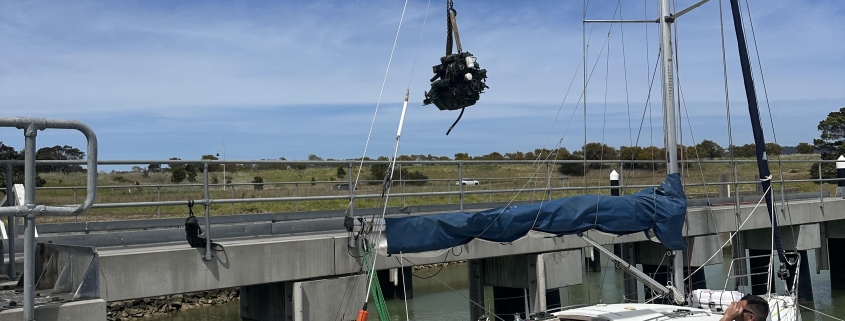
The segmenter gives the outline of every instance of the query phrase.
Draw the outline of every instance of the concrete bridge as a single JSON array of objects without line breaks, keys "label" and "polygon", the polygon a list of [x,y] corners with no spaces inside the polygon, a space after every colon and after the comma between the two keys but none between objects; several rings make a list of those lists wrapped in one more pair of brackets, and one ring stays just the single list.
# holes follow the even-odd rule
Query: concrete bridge
[{"label": "concrete bridge", "polygon": [[[349,254],[347,233],[343,231],[341,213],[327,211],[315,213],[259,214],[264,216],[216,217],[212,219],[215,241],[224,245],[225,251],[216,252],[212,260],[203,260],[204,249],[190,248],[184,240],[183,219],[168,219],[171,221],[137,223],[153,229],[98,232],[106,227],[91,223],[39,224],[39,243],[96,245],[96,278],[74,283],[77,288],[96,286],[98,299],[42,305],[35,313],[90,313],[83,319],[105,319],[105,302],[241,286],[241,315],[244,320],[331,320],[337,310],[326,311],[325,304],[338,305],[343,298],[354,300],[347,307],[351,316],[360,308],[366,285],[363,278],[356,278],[361,262]],[[494,296],[524,296],[527,288],[532,310],[552,305],[560,300],[549,290],[580,283],[589,244],[577,236],[565,236],[560,238],[525,238],[510,244],[498,244],[482,241],[474,241],[453,252],[460,254],[428,258],[410,258],[401,266],[397,259],[381,257],[377,260],[377,268],[385,277],[388,270],[404,267],[403,273],[410,273],[409,264],[417,265],[467,260],[473,301],[484,302],[483,285],[494,286]],[[718,234],[741,230],[741,244],[735,244],[734,249],[749,250],[750,255],[770,252],[770,226],[764,204],[741,204],[738,215],[734,205],[716,206],[698,205],[692,200],[684,235],[692,237],[690,258],[691,266],[722,263],[721,254],[708,261],[722,243]],[[845,246],[845,199],[828,197],[819,199],[792,200],[778,213],[785,247],[790,250],[816,250],[819,268],[841,271],[845,268],[845,259],[828,255],[828,247]],[[643,233],[617,237],[590,232],[589,236],[605,246],[616,245],[620,254],[631,263],[641,264],[645,272],[656,272],[665,252],[662,246],[647,239]],[[496,313],[521,312],[521,304],[496,303]],[[403,292],[401,285],[386,284],[386,292],[399,297],[412,297],[412,293]],[[845,287],[844,273],[830,273],[833,287]],[[411,208],[418,215],[443,211],[449,208],[435,207]],[[18,309],[9,309],[0,313],[0,320],[17,320]],[[800,273],[802,288],[811,287],[808,270]],[[769,263],[751,260],[748,266],[752,270]],[[637,287],[634,281],[625,280],[626,294]],[[480,307],[468,303],[474,316],[484,313]],[[477,204],[464,209],[492,207],[500,204]],[[358,293],[344,295],[349,286],[355,288]],[[391,215],[407,215],[394,208]],[[105,246],[122,241],[121,246]],[[752,276],[751,284],[761,283]],[[801,269],[809,268],[805,261]],[[94,308],[83,308],[88,303]]]}]

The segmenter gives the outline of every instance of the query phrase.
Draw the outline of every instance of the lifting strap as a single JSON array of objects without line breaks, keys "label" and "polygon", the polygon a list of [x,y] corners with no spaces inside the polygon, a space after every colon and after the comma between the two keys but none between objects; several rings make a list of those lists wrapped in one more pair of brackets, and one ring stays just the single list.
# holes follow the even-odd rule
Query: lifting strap
[{"label": "lifting strap", "polygon": [[447,33],[446,52],[446,56],[450,55],[452,54],[453,34],[454,31],[454,40],[457,47],[458,54],[462,52],[462,48],[456,20],[456,16],[457,12],[453,7],[453,0],[447,0]]},{"label": "lifting strap", "polygon": [[[457,45],[457,49],[458,53],[462,53],[462,46],[460,40],[459,32],[456,20],[456,16],[457,12],[453,7],[453,0],[447,0],[447,35],[446,52],[446,56],[452,55],[453,33],[454,32],[455,45]],[[465,108],[461,108],[461,112],[457,118],[449,128],[446,133],[447,137],[455,126],[461,119],[465,109]]]}]

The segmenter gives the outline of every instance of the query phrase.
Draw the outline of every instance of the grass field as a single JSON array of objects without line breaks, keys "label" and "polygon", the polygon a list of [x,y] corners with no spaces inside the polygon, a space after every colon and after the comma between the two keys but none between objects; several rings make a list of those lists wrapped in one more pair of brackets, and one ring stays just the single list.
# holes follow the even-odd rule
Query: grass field
[{"label": "grass field", "polygon": [[[211,199],[242,199],[315,196],[348,195],[348,190],[333,190],[336,184],[348,182],[348,178],[340,179],[335,177],[336,167],[322,168],[227,172],[226,177],[235,185],[211,185],[210,192]],[[464,203],[517,200],[539,200],[547,198],[545,191],[531,192],[524,189],[545,189],[549,181],[546,164],[527,164],[464,164],[462,170],[464,179],[478,180],[481,185],[464,187],[464,191],[506,190],[506,193],[465,194]],[[202,175],[197,176],[197,182],[170,183],[170,174],[166,172],[150,173],[147,177],[137,172],[99,173],[97,203],[113,203],[197,200],[203,198]],[[625,185],[653,185],[661,182],[665,174],[663,169],[620,170],[620,164],[607,164],[604,168],[591,170],[585,177],[561,177],[556,168],[551,168],[551,187],[568,187],[574,190],[552,192],[553,198],[584,194],[583,186],[607,186],[611,170],[620,171]],[[348,199],[337,200],[266,202],[231,204],[216,204],[211,207],[211,215],[218,215],[344,209],[348,206]],[[85,173],[68,174],[46,173],[41,175],[48,183],[37,191],[36,198],[38,204],[56,205],[79,204],[85,197]],[[186,206],[153,206],[104,209],[94,209],[77,218],[43,217],[38,221],[88,221],[119,220],[186,216]],[[457,191],[458,165],[433,165],[407,166],[428,176],[428,182],[423,185],[404,184],[400,181],[395,183],[390,193],[409,193]],[[683,175],[688,195],[717,197],[719,186],[691,186],[697,184],[718,182],[721,174],[733,178],[733,168],[727,163],[702,163],[692,160],[687,163]],[[809,169],[818,159],[818,155],[791,155],[781,158],[790,162],[781,163],[784,179],[810,179]],[[391,197],[389,206],[459,203],[459,195],[451,196]],[[755,162],[737,163],[738,181],[755,181],[757,167]],[[381,182],[360,182],[355,195],[381,194]],[[819,184],[811,182],[787,183],[786,187],[803,192],[819,192]],[[374,208],[383,206],[383,199],[356,199],[356,208]],[[263,190],[257,190],[250,184],[255,176],[263,177],[264,183]],[[770,161],[775,182],[781,177],[778,165],[774,160]],[[835,190],[835,184],[824,184],[823,188],[832,194]],[[755,185],[741,185],[739,190],[750,191],[755,189]],[[366,165],[361,174],[361,181],[370,175]],[[608,189],[586,191],[592,193],[610,194]],[[222,181],[222,173],[209,173]],[[357,166],[350,174],[356,177]],[[198,206],[194,212],[202,212],[202,207]],[[781,188],[777,182],[773,188]]]}]

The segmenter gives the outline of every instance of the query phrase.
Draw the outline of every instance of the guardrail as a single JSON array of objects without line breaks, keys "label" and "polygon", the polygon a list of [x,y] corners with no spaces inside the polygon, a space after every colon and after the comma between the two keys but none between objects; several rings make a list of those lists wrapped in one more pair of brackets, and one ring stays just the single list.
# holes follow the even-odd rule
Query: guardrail
[{"label": "guardrail", "polygon": [[[447,204],[457,203],[461,209],[470,196],[486,195],[485,202],[494,202],[494,195],[523,193],[529,199],[551,199],[554,193],[568,195],[579,192],[602,191],[618,188],[622,190],[654,186],[662,180],[663,171],[651,171],[652,178],[626,179],[625,173],[639,173],[643,171],[626,169],[635,164],[646,164],[661,165],[662,161],[628,160],[604,160],[572,161],[552,160],[543,162],[504,160],[492,161],[428,161],[424,162],[402,161],[396,163],[409,168],[424,170],[430,166],[457,166],[457,175],[452,178],[435,178],[424,180],[395,179],[392,199],[402,199],[404,206],[407,199],[421,197],[444,197]],[[293,211],[300,211],[300,202],[319,201],[349,201],[352,205],[356,199],[364,200],[381,198],[380,187],[381,180],[362,180],[357,183],[338,181],[294,181],[253,183],[240,182],[213,184],[204,176],[202,183],[186,184],[99,185],[100,193],[120,191],[125,188],[128,192],[155,189],[155,201],[103,202],[93,204],[92,208],[99,209],[150,207],[156,209],[156,217],[161,217],[161,207],[185,205],[188,199],[173,200],[162,200],[162,190],[193,190],[204,193],[211,188],[222,187],[226,195],[217,192],[194,202],[201,204],[231,204],[231,214],[236,214],[235,204],[278,202],[295,204]],[[115,161],[99,161],[98,165],[132,165],[177,163],[200,165],[204,168],[217,164],[273,164],[299,167],[304,166],[329,167],[346,166],[351,180],[353,169],[357,166],[385,165],[386,161],[318,161],[166,160],[119,160]],[[693,189],[701,186],[705,192],[690,192],[691,196],[712,197],[727,195],[743,186],[759,185],[759,181],[751,177],[740,180],[737,168],[743,164],[753,164],[754,160],[696,160],[686,165],[728,164],[727,169],[731,177],[720,182],[698,182],[696,175],[687,175],[687,187]],[[606,173],[612,167],[621,172],[622,180],[619,187],[607,185],[607,179],[552,175],[552,168],[565,164],[574,164],[588,166],[601,165]],[[512,177],[484,177],[480,175],[464,176],[465,168],[516,164],[536,166],[533,176],[516,175]],[[88,188],[79,186],[41,187],[35,189],[39,192],[73,190],[73,201],[60,205],[75,206],[79,191]],[[278,191],[271,197],[237,197],[236,192],[251,190],[259,185],[266,191]],[[839,179],[802,178],[774,181],[781,184],[833,182]],[[781,160],[785,164],[796,163],[813,164],[832,163],[836,161],[812,160]],[[85,164],[81,161],[37,161],[38,165],[65,164]],[[467,186],[455,183],[467,179],[478,180],[481,186]],[[19,160],[0,160],[0,164],[22,164]],[[476,169],[476,174],[483,173],[483,169]],[[425,187],[413,186],[424,183]],[[475,203],[482,200],[474,197]],[[349,186],[357,187],[349,191]],[[823,185],[818,191],[823,193]]]}]

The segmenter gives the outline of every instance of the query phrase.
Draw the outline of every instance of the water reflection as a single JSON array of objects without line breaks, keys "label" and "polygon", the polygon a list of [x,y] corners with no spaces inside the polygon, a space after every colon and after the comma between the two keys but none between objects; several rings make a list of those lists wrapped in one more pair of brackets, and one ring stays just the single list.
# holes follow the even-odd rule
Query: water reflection
[{"label": "water reflection", "polygon": [[[434,278],[429,276],[438,271],[433,269],[413,272],[419,277],[428,277],[427,279],[415,278],[413,282],[414,298],[407,301],[409,320],[422,321],[469,321],[468,283],[466,265],[455,265],[444,267]],[[561,304],[565,306],[601,301],[608,303],[620,302],[622,297],[622,279],[624,274],[609,264],[607,257],[602,257],[603,268],[601,273],[585,273],[583,284],[560,289]],[[830,286],[829,271],[822,271],[818,274],[815,273],[815,259],[811,250],[809,256],[811,276],[815,301],[815,309],[831,315],[840,317],[845,315],[845,290],[832,290]],[[208,308],[180,311],[163,316],[149,318],[150,321],[178,321],[197,320],[220,321],[239,321],[239,301]],[[719,289],[724,287],[726,273],[723,265],[719,264],[705,267],[708,288]],[[387,300],[392,321],[406,321],[405,300]],[[815,316],[813,312],[805,311],[802,315],[804,321],[830,320],[820,315]],[[375,308],[371,308],[370,320],[379,320]],[[492,297],[489,286],[486,290],[486,297]],[[348,320],[353,320],[355,315],[344,317]],[[492,305],[488,301],[486,309],[492,309]],[[510,316],[505,316],[504,320],[510,320]]]}]

